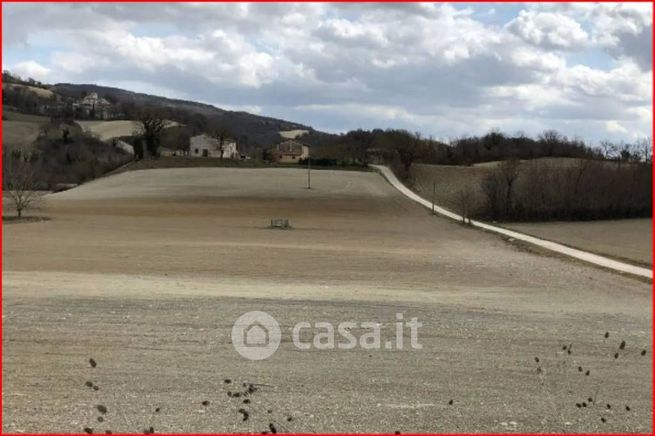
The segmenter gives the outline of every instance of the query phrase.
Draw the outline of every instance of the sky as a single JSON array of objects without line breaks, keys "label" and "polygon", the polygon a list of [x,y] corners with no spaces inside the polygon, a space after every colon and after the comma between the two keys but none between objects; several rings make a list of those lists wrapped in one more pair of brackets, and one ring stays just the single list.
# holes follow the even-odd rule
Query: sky
[{"label": "sky", "polygon": [[229,110],[241,110],[303,123],[320,130],[337,133],[359,128],[401,128],[445,140],[499,129],[509,133],[520,132],[535,136],[547,128],[594,143],[604,139],[629,142],[652,134],[652,7],[650,3],[491,3],[477,4],[455,3],[220,3],[3,3],[3,69],[48,83],[92,83],[165,96],[204,102]]}]

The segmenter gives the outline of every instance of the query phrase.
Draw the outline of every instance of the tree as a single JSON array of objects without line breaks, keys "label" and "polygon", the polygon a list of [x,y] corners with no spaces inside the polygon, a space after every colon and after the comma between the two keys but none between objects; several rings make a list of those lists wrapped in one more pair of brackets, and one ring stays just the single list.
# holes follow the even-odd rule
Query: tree
[{"label": "tree", "polygon": [[151,157],[158,157],[161,135],[162,131],[166,128],[167,122],[160,111],[150,109],[146,109],[141,112],[139,116],[140,128],[140,135],[145,143],[145,147]]},{"label": "tree", "polygon": [[617,145],[609,141],[605,140],[604,140],[600,142],[600,145],[604,159],[611,160],[615,158],[618,151],[618,149]]},{"label": "tree", "polygon": [[555,156],[555,151],[556,147],[566,141],[566,139],[560,133],[555,130],[545,130],[539,137],[539,142],[545,146],[545,156]]},{"label": "tree", "polygon": [[144,158],[145,154],[144,150],[143,141],[141,137],[136,137],[133,142],[134,158],[136,160],[140,160]]},{"label": "tree", "polygon": [[505,183],[505,216],[509,217],[512,209],[512,190],[519,173],[519,161],[516,159],[510,159],[502,162],[499,166],[499,173],[502,179]]},{"label": "tree", "polygon": [[61,134],[62,132],[62,139],[64,143],[64,144],[68,144],[70,141],[70,130],[68,126],[64,126],[62,129]]},{"label": "tree", "polygon": [[32,154],[25,154],[18,150],[11,151],[13,152],[3,153],[3,189],[8,195],[19,219],[22,217],[24,211],[30,208],[41,198],[42,194],[38,189],[40,188],[38,173],[36,156]]},{"label": "tree", "polygon": [[640,157],[640,161],[647,163],[652,163],[652,158],[653,150],[652,141],[650,137],[646,137],[641,139],[636,142],[635,147]]},{"label": "tree", "polygon": [[476,194],[473,188],[470,183],[465,183],[461,189],[457,191],[456,195],[456,199],[460,214],[462,218],[462,224],[471,224],[471,216],[475,213],[476,201]]},{"label": "tree", "polygon": [[423,156],[426,151],[426,145],[419,132],[413,134],[405,130],[389,130],[384,133],[385,140],[389,143],[391,149],[395,152],[399,159],[402,166],[403,173],[402,177],[409,177],[411,166],[415,160]]},{"label": "tree", "polygon": [[502,182],[499,178],[498,174],[494,171],[492,171],[485,176],[482,180],[481,185],[482,190],[486,198],[487,208],[489,212],[489,215],[492,220],[496,220],[500,218],[500,204],[502,196],[500,192],[501,190]]},{"label": "tree", "polygon": [[221,154],[220,157],[223,158],[224,152],[224,146],[225,140],[231,138],[231,133],[229,128],[222,121],[218,121],[213,124],[211,131],[211,136],[219,141],[219,145]]},{"label": "tree", "polygon": [[191,136],[189,127],[183,126],[174,126],[166,129],[162,134],[160,140],[160,144],[162,147],[170,149],[174,151],[181,151],[184,155],[188,154],[190,147],[190,140]]},{"label": "tree", "polygon": [[357,130],[348,132],[343,139],[346,146],[346,151],[351,164],[354,163],[362,165],[368,165],[368,150],[374,146],[374,136],[369,132],[359,129]]}]

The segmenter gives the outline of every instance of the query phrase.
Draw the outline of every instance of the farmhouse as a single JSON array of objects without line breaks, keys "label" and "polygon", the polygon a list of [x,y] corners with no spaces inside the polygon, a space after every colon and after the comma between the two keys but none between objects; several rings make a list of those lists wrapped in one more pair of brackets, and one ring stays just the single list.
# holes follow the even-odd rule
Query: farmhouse
[{"label": "farmhouse", "polygon": [[271,152],[273,161],[283,163],[295,163],[301,160],[309,158],[309,146],[294,140],[287,140],[276,145]]},{"label": "farmhouse", "polygon": [[205,134],[201,134],[193,137],[190,140],[190,148],[189,155],[193,157],[216,157],[226,159],[238,159],[240,155],[237,149],[237,145],[235,141],[231,139],[225,139],[222,141]]}]

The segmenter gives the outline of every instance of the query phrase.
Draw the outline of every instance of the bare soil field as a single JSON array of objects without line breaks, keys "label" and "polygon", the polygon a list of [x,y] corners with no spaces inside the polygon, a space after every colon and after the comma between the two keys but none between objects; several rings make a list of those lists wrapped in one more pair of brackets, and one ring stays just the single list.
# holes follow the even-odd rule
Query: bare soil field
[{"label": "bare soil field", "polygon": [[[502,226],[531,235],[547,239],[577,248],[642,265],[652,265],[652,218],[566,222],[520,223],[501,223]],[[480,182],[498,162],[490,162],[471,166],[456,166],[415,164],[412,168],[412,189],[424,198],[430,200],[432,199],[433,182],[436,182],[435,203],[458,213],[457,192],[467,183],[474,185],[480,198],[484,198],[479,186]],[[574,165],[578,159],[559,158],[561,159],[545,158],[539,160],[554,165]]]},{"label": "bare soil field", "polygon": [[50,122],[48,117],[25,114],[6,110],[3,110],[2,133],[2,143],[4,147],[18,147],[22,148],[27,147],[31,147],[38,136],[41,126]]},{"label": "bare soil field", "polygon": [[111,140],[109,139],[125,136],[131,136],[138,129],[139,125],[138,121],[126,120],[117,120],[113,121],[75,121],[82,129],[82,130],[93,134],[102,140]]},{"label": "bare soil field", "polygon": [[[51,220],[7,225],[3,229],[3,431],[8,432],[81,432],[83,428],[141,433],[151,427],[158,432],[271,432],[270,424],[279,432],[651,432],[651,284],[562,259],[527,252],[498,238],[428,214],[423,208],[404,198],[375,172],[314,171],[311,190],[305,189],[304,169],[183,168],[124,172],[49,197],[43,212]],[[290,328],[298,322],[381,322],[383,334],[390,334],[398,311],[423,323],[418,336],[422,349],[299,350],[292,345]],[[236,353],[229,337],[235,318],[250,310],[264,310],[279,320],[283,337],[279,350],[266,361],[248,361]],[[271,218],[290,218],[292,230],[267,229]],[[251,393],[242,383],[257,383]]]},{"label": "bare soil field", "polygon": [[[271,163],[253,159],[244,160],[236,159],[226,159],[207,157],[200,158],[188,156],[162,156],[156,159],[144,159],[132,162],[115,170],[111,174],[116,174],[140,170],[165,169],[198,168],[219,168],[270,169],[275,168],[292,169],[307,168],[296,163]],[[373,170],[368,167],[358,166],[341,166],[338,171],[348,171],[369,172]],[[334,167],[326,166],[312,165],[312,171],[319,170],[334,170]]]},{"label": "bare soil field", "polygon": [[19,121],[2,121],[2,143],[4,147],[20,148],[31,147],[38,137],[40,126],[41,125],[33,122]]},{"label": "bare soil field", "polygon": [[45,124],[50,122],[50,118],[45,116],[26,114],[21,113],[3,109],[2,114],[6,121],[15,121],[30,122],[40,124]]}]

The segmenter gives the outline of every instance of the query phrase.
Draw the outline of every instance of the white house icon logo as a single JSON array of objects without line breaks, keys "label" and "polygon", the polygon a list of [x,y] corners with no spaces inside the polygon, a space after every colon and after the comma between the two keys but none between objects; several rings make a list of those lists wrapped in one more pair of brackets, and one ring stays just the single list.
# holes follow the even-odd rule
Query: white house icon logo
[{"label": "white house icon logo", "polygon": [[232,343],[236,351],[245,358],[252,360],[263,360],[273,355],[279,346],[281,339],[281,333],[279,325],[275,319],[265,312],[259,311],[253,311],[244,314],[237,319],[233,326],[231,334]]},{"label": "white house icon logo", "polygon": [[269,333],[265,326],[261,325],[258,321],[256,321],[247,327],[244,332],[244,345],[247,347],[261,347],[266,346],[269,342]]}]

